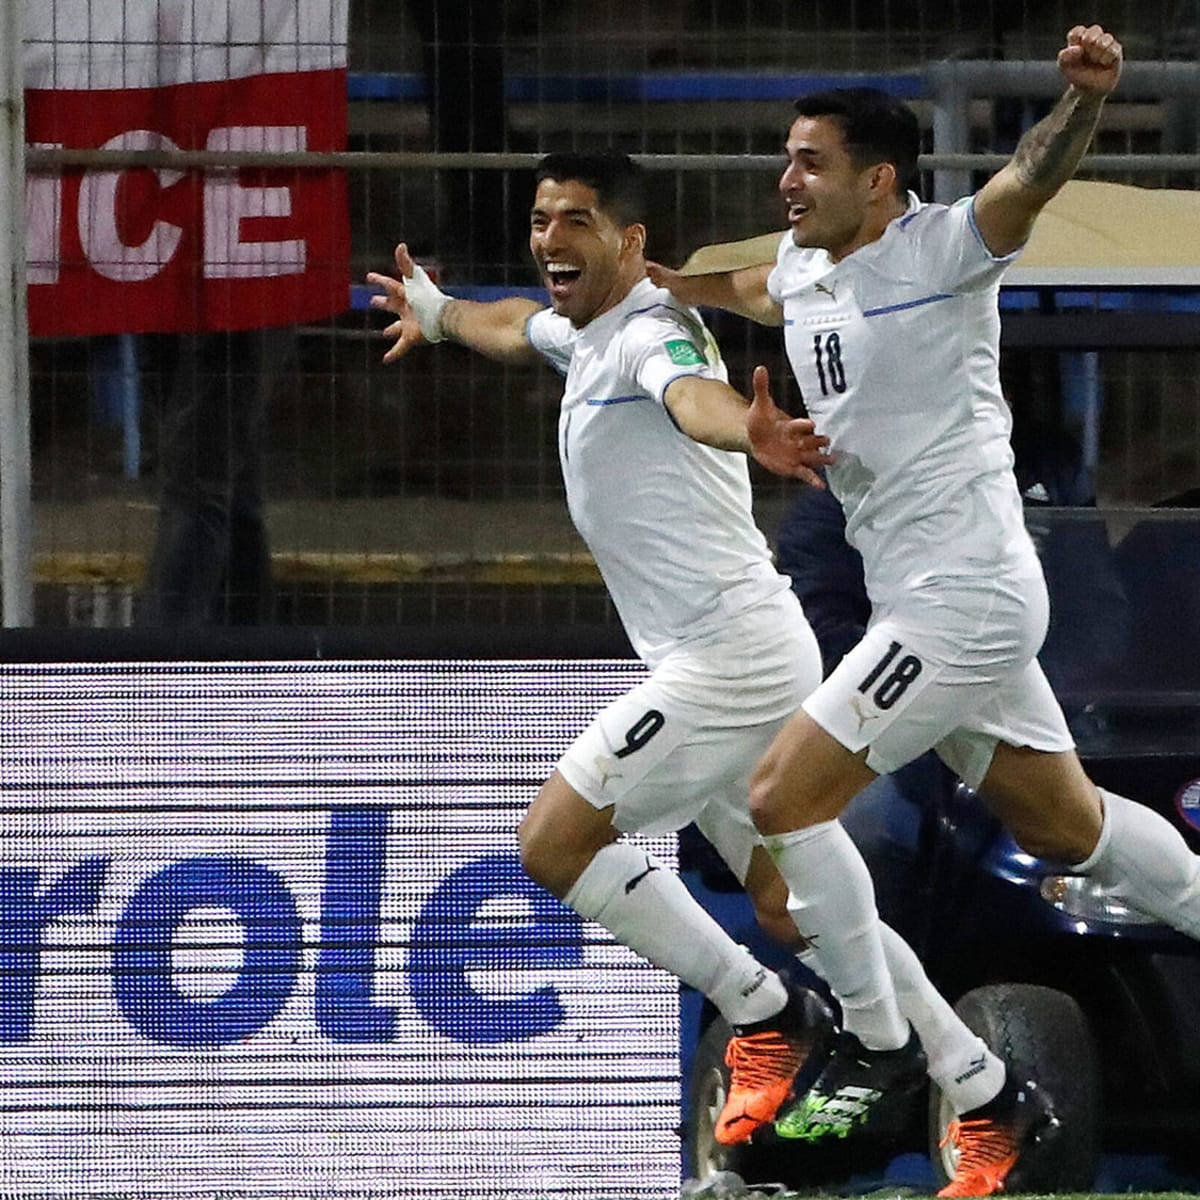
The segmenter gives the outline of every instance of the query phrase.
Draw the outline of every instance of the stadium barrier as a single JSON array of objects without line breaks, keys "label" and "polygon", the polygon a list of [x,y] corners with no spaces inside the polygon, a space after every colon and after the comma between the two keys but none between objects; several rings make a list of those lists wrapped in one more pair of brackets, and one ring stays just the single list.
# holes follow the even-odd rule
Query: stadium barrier
[{"label": "stadium barrier", "polygon": [[[0,789],[7,838],[0,865],[0,1058],[7,1079],[1,1119],[6,1146],[0,1191],[31,1196],[321,1196],[386,1192],[413,1197],[605,1197],[679,1194],[680,1027],[678,987],[527,881],[515,856],[515,825],[564,744],[602,704],[643,676],[634,660],[280,661],[9,663],[0,668]],[[673,863],[674,841],[658,839],[654,850]]]}]

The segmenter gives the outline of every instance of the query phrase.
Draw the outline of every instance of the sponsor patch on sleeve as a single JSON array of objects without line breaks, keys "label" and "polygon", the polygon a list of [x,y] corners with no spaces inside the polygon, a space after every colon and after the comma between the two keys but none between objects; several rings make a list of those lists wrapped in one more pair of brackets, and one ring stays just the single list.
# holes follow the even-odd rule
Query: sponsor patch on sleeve
[{"label": "sponsor patch on sleeve", "polygon": [[700,351],[689,341],[684,339],[668,340],[664,345],[672,362],[678,365],[703,365],[706,361]]}]

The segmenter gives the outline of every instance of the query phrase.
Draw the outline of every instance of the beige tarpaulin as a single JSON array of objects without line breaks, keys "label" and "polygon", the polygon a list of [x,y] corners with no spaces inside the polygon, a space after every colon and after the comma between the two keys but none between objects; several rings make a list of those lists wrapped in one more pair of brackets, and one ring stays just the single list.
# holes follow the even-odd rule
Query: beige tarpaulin
[{"label": "beige tarpaulin", "polygon": [[[1030,242],[1003,279],[1008,285],[1099,286],[1200,285],[1200,192],[1142,188],[1103,182],[1069,181],[1038,218]],[[692,254],[681,270],[690,275],[773,262],[781,233],[772,233],[741,241],[704,247]]]}]

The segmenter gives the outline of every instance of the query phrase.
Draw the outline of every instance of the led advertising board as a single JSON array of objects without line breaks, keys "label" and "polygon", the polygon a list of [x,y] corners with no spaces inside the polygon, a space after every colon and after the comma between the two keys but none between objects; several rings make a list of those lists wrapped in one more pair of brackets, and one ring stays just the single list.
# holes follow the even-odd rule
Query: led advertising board
[{"label": "led advertising board", "polygon": [[[645,676],[639,663],[618,661],[323,662],[19,665],[0,666],[0,1064],[0,1188],[5,1194],[293,1196],[382,1193],[410,1197],[676,1196],[679,1191],[679,1006],[677,986],[525,879],[516,856],[517,822],[564,747],[598,708]],[[673,840],[647,843],[673,863]]]}]

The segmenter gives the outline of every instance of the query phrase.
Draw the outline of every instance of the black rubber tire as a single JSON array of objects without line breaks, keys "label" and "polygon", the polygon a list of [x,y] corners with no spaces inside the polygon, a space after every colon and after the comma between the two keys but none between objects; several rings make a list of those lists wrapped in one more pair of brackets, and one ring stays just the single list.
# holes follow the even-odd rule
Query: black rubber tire
[{"label": "black rubber tire", "polygon": [[[1016,1074],[1036,1081],[1051,1099],[1061,1126],[1054,1139],[1053,1152],[1045,1155],[1021,1184],[1028,1191],[1090,1192],[1095,1175],[1100,1123],[1100,1086],[1097,1056],[1086,1017],[1075,999],[1058,990],[1029,984],[996,984],[973,989],[954,1005],[959,1015]],[[952,1167],[949,1148],[941,1148],[952,1113],[935,1084],[930,1089],[929,1121],[930,1157],[940,1186],[948,1180]]]}]

